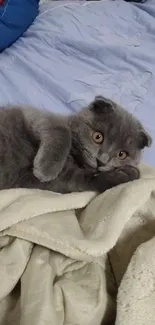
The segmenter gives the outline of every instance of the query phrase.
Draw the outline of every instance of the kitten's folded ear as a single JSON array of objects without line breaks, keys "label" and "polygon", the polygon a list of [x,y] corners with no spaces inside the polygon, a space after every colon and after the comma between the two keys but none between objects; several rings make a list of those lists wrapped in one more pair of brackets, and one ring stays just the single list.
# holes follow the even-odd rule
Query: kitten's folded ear
[{"label": "kitten's folded ear", "polygon": [[96,96],[94,100],[90,105],[90,107],[89,105],[90,110],[94,111],[94,112],[99,114],[108,113],[112,112],[114,109],[112,102],[112,101],[102,96]]},{"label": "kitten's folded ear", "polygon": [[151,137],[145,129],[142,129],[140,132],[140,148],[143,149],[145,148],[143,147],[150,147],[152,143],[152,139]]}]

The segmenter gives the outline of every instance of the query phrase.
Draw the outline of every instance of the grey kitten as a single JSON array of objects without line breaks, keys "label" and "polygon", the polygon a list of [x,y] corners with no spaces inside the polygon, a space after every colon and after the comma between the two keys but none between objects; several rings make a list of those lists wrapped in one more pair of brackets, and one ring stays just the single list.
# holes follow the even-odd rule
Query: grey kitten
[{"label": "grey kitten", "polygon": [[137,166],[140,160],[141,150],[146,146],[150,146],[152,140],[140,123],[129,113],[112,101],[98,95],[89,106],[84,108],[78,114],[67,116],[62,116],[51,114],[50,112],[29,108],[12,107],[0,109],[0,189],[18,188],[18,187],[46,189],[62,193],[90,190],[101,192],[114,186],[139,178],[139,172]]}]

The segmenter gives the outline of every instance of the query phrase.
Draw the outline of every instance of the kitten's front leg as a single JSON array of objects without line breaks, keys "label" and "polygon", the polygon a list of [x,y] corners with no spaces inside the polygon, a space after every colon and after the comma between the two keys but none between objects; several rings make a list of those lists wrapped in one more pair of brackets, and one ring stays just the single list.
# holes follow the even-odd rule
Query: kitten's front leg
[{"label": "kitten's front leg", "polygon": [[59,175],[63,168],[70,150],[71,144],[71,138],[69,129],[65,126],[58,126],[51,130],[50,129],[45,132],[43,137],[41,139],[40,146],[36,156],[34,160],[34,166],[33,170],[34,176],[40,180],[42,182],[48,182],[57,178],[58,174]]},{"label": "kitten's front leg", "polygon": [[137,167],[129,166],[128,165],[126,166],[117,168],[110,171],[104,172],[102,172],[98,174],[92,178],[92,185],[94,188],[95,189],[100,192],[104,192],[106,190],[116,186],[120,184],[135,180],[139,178],[140,177],[140,173]]}]

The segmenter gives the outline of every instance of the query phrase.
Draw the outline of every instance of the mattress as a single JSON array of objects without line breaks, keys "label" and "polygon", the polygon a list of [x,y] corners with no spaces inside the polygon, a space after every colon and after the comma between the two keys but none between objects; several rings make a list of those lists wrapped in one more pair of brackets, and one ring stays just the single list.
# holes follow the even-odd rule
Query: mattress
[{"label": "mattress", "polygon": [[[112,1],[93,1],[84,3],[81,1],[74,3],[54,1],[41,5],[39,15],[33,24],[20,39],[0,55],[0,83],[1,87],[0,98],[0,106],[13,103],[20,104],[28,104],[48,109],[55,112],[67,114],[78,110],[93,99],[95,95],[100,94],[109,97],[118,102],[140,119],[155,140],[155,109],[154,105],[155,81],[155,0],[149,0],[144,4],[133,4],[118,0]],[[150,149],[145,150],[143,160],[151,165],[155,165],[155,141]]]}]

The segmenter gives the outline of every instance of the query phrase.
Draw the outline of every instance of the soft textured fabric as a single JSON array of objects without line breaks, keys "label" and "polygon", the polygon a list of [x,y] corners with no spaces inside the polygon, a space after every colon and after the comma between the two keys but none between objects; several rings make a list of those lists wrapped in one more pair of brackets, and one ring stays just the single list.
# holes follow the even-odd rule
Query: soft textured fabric
[{"label": "soft textured fabric", "polygon": [[0,4],[0,52],[2,51],[9,46],[19,38],[24,32],[32,23],[38,13],[38,4],[39,0],[3,0],[2,4]]},{"label": "soft textured fabric", "polygon": [[[52,1],[40,7],[40,13],[25,34],[9,48],[0,54],[0,81],[1,89],[0,104],[15,103],[31,104],[57,112],[66,113],[77,110],[90,101],[97,94],[102,94],[119,102],[137,116],[155,139],[155,129],[154,125],[155,117],[154,102],[155,68],[154,60],[155,46],[155,0],[148,0],[143,4],[135,4],[119,0],[114,1],[87,1],[84,6],[81,1],[63,5],[64,1]],[[150,150],[145,151],[144,161],[155,166],[155,140]]]},{"label": "soft textured fabric", "polygon": [[155,299],[155,176],[155,170],[143,165],[141,169],[142,176],[140,180],[118,186],[100,195],[86,192],[62,195],[44,191],[18,189],[0,192],[0,276],[1,280],[0,291],[0,325],[7,325],[100,325],[102,320],[104,325],[154,325],[155,317],[154,303]]}]

